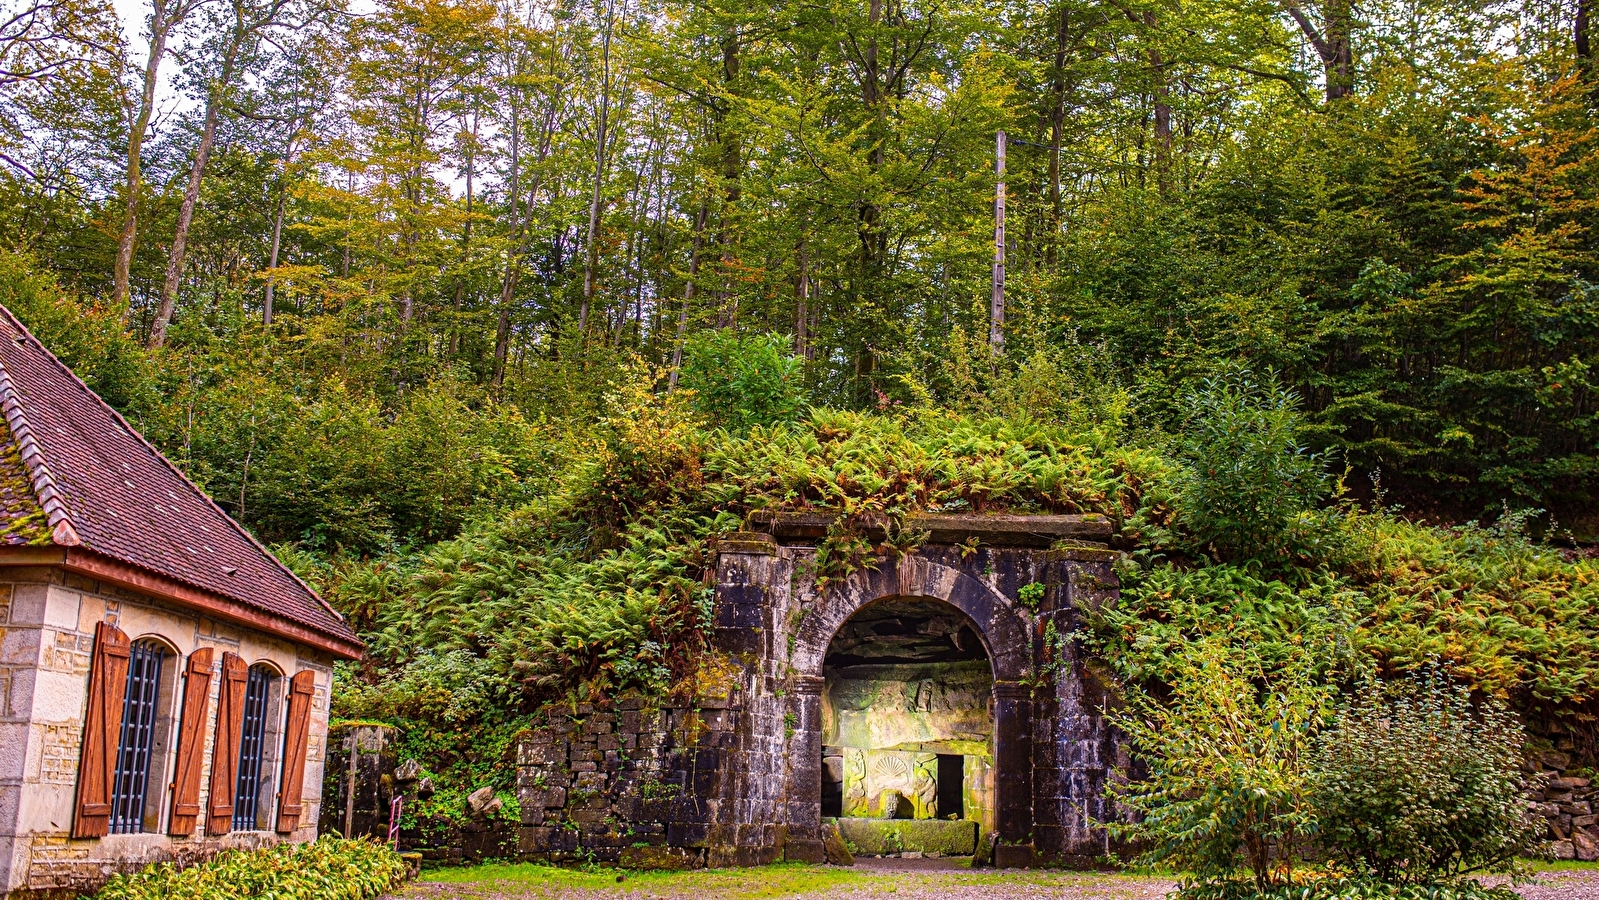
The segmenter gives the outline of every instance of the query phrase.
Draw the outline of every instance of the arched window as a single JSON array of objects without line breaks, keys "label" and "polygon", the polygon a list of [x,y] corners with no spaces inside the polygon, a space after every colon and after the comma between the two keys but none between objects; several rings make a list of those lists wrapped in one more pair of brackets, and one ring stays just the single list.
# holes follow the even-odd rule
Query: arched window
[{"label": "arched window", "polygon": [[109,828],[110,833],[135,833],[158,830],[161,807],[161,789],[170,737],[168,733],[173,692],[172,667],[167,664],[172,653],[164,644],[152,639],[140,639],[130,645],[117,754],[113,771]]},{"label": "arched window", "polygon": [[278,685],[281,677],[269,666],[258,664],[250,667],[245,691],[232,827],[236,831],[270,830],[281,729],[282,705]]}]

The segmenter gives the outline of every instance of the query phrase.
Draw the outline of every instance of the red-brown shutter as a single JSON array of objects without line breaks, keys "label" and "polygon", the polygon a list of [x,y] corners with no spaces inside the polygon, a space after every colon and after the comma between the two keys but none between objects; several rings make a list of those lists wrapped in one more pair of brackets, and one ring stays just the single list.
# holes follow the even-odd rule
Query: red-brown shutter
[{"label": "red-brown shutter", "polygon": [[207,835],[221,835],[231,831],[244,706],[248,667],[238,654],[224,652],[222,659],[216,728],[214,737],[209,788],[209,815],[206,828]]},{"label": "red-brown shutter", "polygon": [[284,753],[283,776],[276,830],[281,833],[290,833],[297,827],[302,811],[304,780],[308,743],[311,707],[315,683],[315,671],[308,670],[295,674],[290,683]]},{"label": "red-brown shutter", "polygon": [[210,648],[200,648],[190,655],[186,669],[181,724],[178,735],[176,768],[173,786],[173,799],[168,835],[186,837],[193,835],[200,810],[199,797],[205,735],[204,728],[208,718],[209,697],[214,651]]},{"label": "red-brown shutter", "polygon": [[97,626],[89,676],[88,699],[78,780],[77,803],[72,833],[74,838],[98,838],[108,833],[115,762],[118,751],[130,650],[130,639],[119,628],[101,621]]}]

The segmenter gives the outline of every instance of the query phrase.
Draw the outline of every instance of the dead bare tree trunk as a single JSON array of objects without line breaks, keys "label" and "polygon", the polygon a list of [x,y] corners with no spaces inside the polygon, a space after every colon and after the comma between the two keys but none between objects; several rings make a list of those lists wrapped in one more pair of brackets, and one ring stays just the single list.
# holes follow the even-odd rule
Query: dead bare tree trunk
[{"label": "dead bare tree trunk", "polygon": [[669,373],[668,390],[675,389],[680,372],[687,327],[689,309],[696,293],[697,285],[696,281],[699,271],[705,227],[708,216],[708,200],[702,200],[693,225],[693,237],[682,306],[680,312]]}]

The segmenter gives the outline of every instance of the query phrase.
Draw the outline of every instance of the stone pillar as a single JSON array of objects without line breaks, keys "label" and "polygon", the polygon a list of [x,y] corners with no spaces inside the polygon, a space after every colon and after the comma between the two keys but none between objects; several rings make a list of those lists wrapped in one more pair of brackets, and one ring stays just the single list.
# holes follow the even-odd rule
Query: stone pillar
[{"label": "stone pillar", "polygon": [[825,684],[824,678],[815,676],[797,676],[790,694],[790,710],[786,717],[787,724],[788,784],[786,807],[787,831],[785,849],[785,860],[817,863],[826,861],[820,830],[821,808],[822,746],[821,697]]},{"label": "stone pillar", "polygon": [[741,532],[724,537],[718,544],[717,581],[715,592],[715,644],[718,649],[731,653],[761,652],[764,648],[763,635],[766,623],[768,586],[772,583],[772,570],[777,551],[775,541],[767,534]]},{"label": "stone pillar", "polygon": [[320,810],[319,833],[335,833],[348,838],[370,836],[386,840],[389,827],[390,805],[396,789],[395,728],[381,725],[336,725],[330,729],[327,740],[329,750],[324,772],[323,795]]},{"label": "stone pillar", "polygon": [[1029,689],[1018,682],[997,681],[993,686],[996,783],[995,799],[998,837],[994,860],[997,867],[1018,867],[1033,863],[1033,849],[1031,845],[1033,761],[1032,744],[1032,701]]}]

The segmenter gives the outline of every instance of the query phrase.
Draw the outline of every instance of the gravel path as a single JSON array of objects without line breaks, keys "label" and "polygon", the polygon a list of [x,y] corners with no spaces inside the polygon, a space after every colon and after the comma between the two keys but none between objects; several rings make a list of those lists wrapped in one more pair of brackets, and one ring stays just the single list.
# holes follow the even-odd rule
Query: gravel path
[{"label": "gravel path", "polygon": [[[425,875],[425,880],[410,886],[393,900],[765,900],[1100,900],[1161,900],[1174,885],[1171,879],[1113,874],[1032,870],[969,870],[944,860],[864,860],[852,869],[798,866],[688,873],[559,872],[527,866],[493,867]],[[1536,883],[1517,889],[1528,900],[1599,900],[1599,868],[1545,873]]]}]

